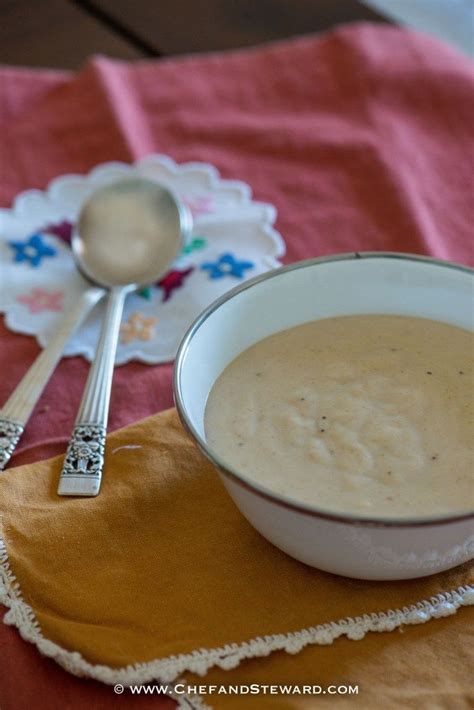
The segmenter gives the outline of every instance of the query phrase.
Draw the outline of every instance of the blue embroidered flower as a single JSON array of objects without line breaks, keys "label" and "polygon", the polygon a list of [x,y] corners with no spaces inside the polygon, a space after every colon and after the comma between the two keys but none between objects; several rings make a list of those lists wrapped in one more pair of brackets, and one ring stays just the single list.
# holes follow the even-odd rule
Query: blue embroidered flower
[{"label": "blue embroidered flower", "polygon": [[36,233],[24,241],[12,241],[8,242],[9,246],[15,251],[13,259],[16,262],[28,262],[34,267],[38,267],[44,257],[53,256],[57,253],[55,249],[49,246],[43,241],[43,237],[40,233]]},{"label": "blue embroidered flower", "polygon": [[218,279],[228,275],[241,279],[244,277],[245,271],[255,267],[254,263],[249,261],[239,261],[231,253],[225,253],[215,262],[206,262],[201,265],[201,269],[209,271],[209,278],[214,279]]}]

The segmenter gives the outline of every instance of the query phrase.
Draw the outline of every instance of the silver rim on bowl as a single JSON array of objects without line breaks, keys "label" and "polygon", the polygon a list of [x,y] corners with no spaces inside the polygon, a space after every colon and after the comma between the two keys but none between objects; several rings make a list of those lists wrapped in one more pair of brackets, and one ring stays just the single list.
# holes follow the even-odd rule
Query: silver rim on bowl
[{"label": "silver rim on bowl", "polygon": [[245,475],[233,469],[210,448],[205,440],[196,430],[187,416],[181,389],[181,371],[186,354],[193,336],[201,326],[220,306],[240,293],[263,281],[277,277],[283,273],[325,262],[380,258],[430,263],[447,268],[474,274],[474,269],[458,264],[429,257],[393,252],[352,252],[323,257],[308,259],[272,270],[248,280],[229,291],[206,308],[190,326],[182,340],[176,356],[173,383],[175,404],[183,426],[203,453],[221,473],[240,486],[277,505],[313,517],[349,524],[360,524],[379,527],[402,528],[445,524],[474,519],[474,511],[436,517],[400,518],[382,518],[358,516],[345,513],[330,512],[292,499],[274,492]]}]

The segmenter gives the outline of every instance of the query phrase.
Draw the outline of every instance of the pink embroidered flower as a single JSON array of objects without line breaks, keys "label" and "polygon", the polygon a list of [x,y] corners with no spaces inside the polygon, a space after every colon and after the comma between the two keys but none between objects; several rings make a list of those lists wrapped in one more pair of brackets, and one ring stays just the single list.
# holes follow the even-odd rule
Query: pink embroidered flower
[{"label": "pink embroidered flower", "polygon": [[214,210],[214,206],[212,198],[208,196],[202,195],[201,196],[189,197],[190,198],[183,197],[182,201],[187,205],[191,212],[193,217],[197,217],[203,214],[211,214]]},{"label": "pink embroidered flower", "polygon": [[27,306],[30,312],[31,313],[36,314],[45,311],[61,312],[63,308],[62,300],[64,292],[60,291],[49,292],[41,288],[35,288],[28,294],[24,294],[17,297],[17,301]]}]

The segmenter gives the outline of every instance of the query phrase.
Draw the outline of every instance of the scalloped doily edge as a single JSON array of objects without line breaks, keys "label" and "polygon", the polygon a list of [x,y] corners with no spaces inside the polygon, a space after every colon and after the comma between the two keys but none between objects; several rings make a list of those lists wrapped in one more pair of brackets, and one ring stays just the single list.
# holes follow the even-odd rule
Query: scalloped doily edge
[{"label": "scalloped doily edge", "polygon": [[[362,640],[368,632],[389,632],[406,625],[422,624],[434,619],[453,615],[463,606],[474,605],[474,585],[466,585],[401,608],[346,618],[293,632],[265,636],[238,643],[232,643],[219,648],[198,649],[189,654],[183,654],[118,668],[89,663],[80,653],[66,650],[54,642],[44,637],[33,610],[23,599],[20,587],[10,567],[6,546],[0,530],[0,602],[8,609],[3,620],[5,624],[15,626],[23,639],[35,645],[42,654],[54,660],[63,668],[76,676],[89,677],[107,684],[143,684],[158,680],[163,683],[173,683],[186,671],[202,676],[214,666],[229,671],[247,659],[267,656],[276,651],[283,650],[290,654],[296,654],[309,645],[329,645],[342,636],[355,641]],[[180,707],[194,707],[198,710],[205,710],[206,706],[200,698],[174,697],[177,701],[188,703]]]},{"label": "scalloped doily edge", "polygon": [[214,189],[219,190],[231,188],[240,194],[241,199],[246,202],[252,200],[252,191],[250,186],[242,181],[221,178],[220,173],[212,164],[196,161],[191,161],[184,163],[178,163],[168,156],[160,153],[152,153],[132,163],[127,163],[123,161],[108,161],[94,166],[87,173],[67,173],[55,177],[50,180],[44,189],[34,188],[21,191],[14,199],[10,208],[0,208],[0,213],[9,211],[20,218],[25,209],[24,203],[33,197],[41,197],[48,201],[52,202],[59,198],[57,194],[64,185],[79,180],[100,184],[110,170],[122,170],[126,172],[135,168],[158,166],[165,169],[169,174],[176,176],[182,173],[198,171],[207,177],[208,185]]}]

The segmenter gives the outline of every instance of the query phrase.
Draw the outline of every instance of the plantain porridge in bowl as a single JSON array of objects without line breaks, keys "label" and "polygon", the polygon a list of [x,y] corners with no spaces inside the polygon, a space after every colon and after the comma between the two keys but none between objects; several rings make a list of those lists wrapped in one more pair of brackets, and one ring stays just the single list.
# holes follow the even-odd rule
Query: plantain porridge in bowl
[{"label": "plantain porridge in bowl", "polygon": [[364,516],[387,518],[435,516],[474,508],[474,463],[471,443],[474,439],[473,353],[474,335],[468,330],[425,318],[389,315],[336,316],[306,323],[267,337],[241,353],[226,367],[211,389],[205,411],[205,431],[207,443],[229,466],[276,493],[325,510]]}]

